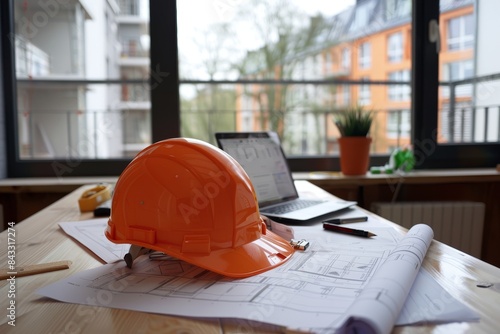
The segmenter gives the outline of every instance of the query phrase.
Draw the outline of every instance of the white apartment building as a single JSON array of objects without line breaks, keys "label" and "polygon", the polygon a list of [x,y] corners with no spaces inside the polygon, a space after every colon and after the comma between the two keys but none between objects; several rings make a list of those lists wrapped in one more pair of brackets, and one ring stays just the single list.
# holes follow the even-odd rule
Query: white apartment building
[{"label": "white apartment building", "polygon": [[[140,149],[150,143],[150,107],[147,74],[149,66],[149,14],[143,0],[73,0],[69,1],[49,0],[15,1],[15,35],[12,39],[16,44],[16,61],[19,144],[20,156],[24,159],[41,159],[60,158],[85,159],[122,157],[133,155]],[[120,80],[129,80],[140,79],[138,84],[122,84]]]}]

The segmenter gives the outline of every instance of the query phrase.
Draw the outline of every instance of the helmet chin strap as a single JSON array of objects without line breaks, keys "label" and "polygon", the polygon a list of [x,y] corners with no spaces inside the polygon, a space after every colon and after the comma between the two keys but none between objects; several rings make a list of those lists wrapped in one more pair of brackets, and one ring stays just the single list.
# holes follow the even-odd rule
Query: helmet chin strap
[{"label": "helmet chin strap", "polygon": [[133,261],[140,256],[151,252],[154,251],[148,248],[136,245],[131,245],[131,246],[128,253],[124,256],[124,259],[128,268],[132,268]]}]

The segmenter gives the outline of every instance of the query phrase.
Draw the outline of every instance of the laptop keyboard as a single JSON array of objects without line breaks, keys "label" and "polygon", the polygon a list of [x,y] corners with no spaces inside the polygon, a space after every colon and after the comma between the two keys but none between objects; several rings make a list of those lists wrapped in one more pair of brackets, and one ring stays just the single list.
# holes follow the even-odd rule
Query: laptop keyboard
[{"label": "laptop keyboard", "polygon": [[292,202],[283,204],[275,207],[265,209],[265,213],[274,214],[283,214],[302,209],[315,205],[316,205],[321,203],[325,201],[317,200],[300,200]]}]

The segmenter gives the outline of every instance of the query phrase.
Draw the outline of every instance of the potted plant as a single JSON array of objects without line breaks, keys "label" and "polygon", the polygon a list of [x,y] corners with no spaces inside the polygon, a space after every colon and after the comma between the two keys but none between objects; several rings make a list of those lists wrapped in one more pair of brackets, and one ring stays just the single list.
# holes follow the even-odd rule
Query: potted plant
[{"label": "potted plant", "polygon": [[338,140],[339,145],[341,170],[344,175],[363,175],[367,172],[369,164],[369,150],[372,139],[368,136],[373,119],[373,111],[369,110],[365,110],[363,106],[355,105],[340,111],[335,115],[334,120],[341,136]]}]

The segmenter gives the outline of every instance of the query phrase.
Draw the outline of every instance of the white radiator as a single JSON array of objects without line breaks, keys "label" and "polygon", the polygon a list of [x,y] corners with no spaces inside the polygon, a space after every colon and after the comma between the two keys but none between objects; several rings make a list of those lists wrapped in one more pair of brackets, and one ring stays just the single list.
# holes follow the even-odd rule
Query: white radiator
[{"label": "white radiator", "polygon": [[476,202],[401,202],[397,203],[372,203],[371,211],[391,221],[409,229],[415,224],[424,223],[432,227],[434,234],[434,239],[438,240],[473,256],[480,258],[482,242],[485,207],[484,203]]}]

